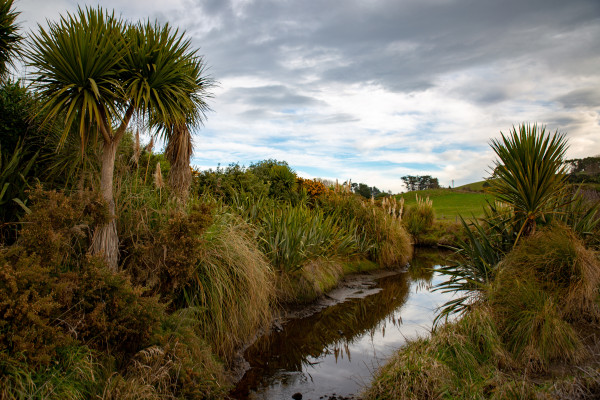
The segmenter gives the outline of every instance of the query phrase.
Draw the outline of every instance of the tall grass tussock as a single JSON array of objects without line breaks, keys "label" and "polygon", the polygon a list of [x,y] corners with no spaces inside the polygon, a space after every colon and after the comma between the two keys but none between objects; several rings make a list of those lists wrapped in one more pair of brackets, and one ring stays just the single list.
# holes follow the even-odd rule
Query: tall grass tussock
[{"label": "tall grass tussock", "polygon": [[208,339],[216,353],[230,361],[236,350],[254,336],[258,329],[270,322],[274,296],[274,278],[272,268],[254,240],[250,229],[242,219],[235,215],[224,213],[216,216],[215,223],[207,230],[199,261],[194,270],[192,278],[182,291],[181,301],[188,307],[197,307],[202,311],[197,320],[204,337]]}]

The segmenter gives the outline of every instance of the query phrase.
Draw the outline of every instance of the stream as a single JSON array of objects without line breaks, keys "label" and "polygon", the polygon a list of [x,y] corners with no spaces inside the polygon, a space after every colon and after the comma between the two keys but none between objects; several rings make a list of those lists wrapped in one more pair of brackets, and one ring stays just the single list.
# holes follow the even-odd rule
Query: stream
[{"label": "stream", "polygon": [[417,249],[408,269],[378,271],[348,277],[340,287],[327,295],[309,311],[296,316],[257,340],[243,355],[251,366],[230,395],[234,399],[314,399],[360,399],[360,393],[370,382],[375,371],[400,347],[409,339],[429,334],[436,308],[450,299],[450,295],[430,290],[443,279],[438,274],[429,268],[443,265],[449,253],[431,249]]}]

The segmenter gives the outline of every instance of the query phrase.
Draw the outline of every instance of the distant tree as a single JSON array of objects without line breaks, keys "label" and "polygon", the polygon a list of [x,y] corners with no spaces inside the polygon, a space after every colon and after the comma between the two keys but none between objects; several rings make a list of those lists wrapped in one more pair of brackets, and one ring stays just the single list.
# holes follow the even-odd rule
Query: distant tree
[{"label": "distant tree", "polygon": [[429,189],[435,189],[440,188],[438,178],[435,178],[429,175],[421,176],[416,176],[409,175],[401,177],[401,178],[408,191],[422,190]]},{"label": "distant tree", "polygon": [[372,194],[372,190],[371,189],[367,184],[363,183],[359,183],[356,187],[354,192],[366,198],[371,198]]},{"label": "distant tree", "polygon": [[591,174],[591,175],[600,173],[600,157],[587,157],[582,159],[576,159],[566,160],[565,162],[570,168],[570,173],[582,173]]},{"label": "distant tree", "polygon": [[566,160],[565,163],[568,167],[570,172],[567,177],[568,182],[573,183],[600,183],[600,157],[588,157],[581,159],[576,159]]},{"label": "distant tree", "polygon": [[412,191],[416,190],[417,186],[417,177],[415,176],[408,175],[406,176],[401,177],[401,179],[404,183],[407,189],[407,191]]}]

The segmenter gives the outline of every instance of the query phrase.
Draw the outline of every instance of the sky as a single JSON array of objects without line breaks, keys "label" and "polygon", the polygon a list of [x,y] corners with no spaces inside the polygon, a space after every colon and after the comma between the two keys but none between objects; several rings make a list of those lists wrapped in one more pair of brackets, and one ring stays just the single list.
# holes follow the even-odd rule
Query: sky
[{"label": "sky", "polygon": [[406,175],[433,175],[443,186],[467,184],[487,177],[495,156],[488,143],[523,122],[545,125],[548,131],[565,133],[569,142],[567,159],[600,155],[600,0],[173,0],[81,1],[59,0],[15,0],[15,7],[21,14],[18,21],[26,34],[80,5],[103,6],[131,21],[151,19],[180,28],[204,57],[208,73],[218,84],[208,102],[211,107],[204,124],[193,132],[195,148],[192,163],[202,170],[237,163],[244,165],[266,159],[285,161],[302,177],[367,183],[382,190],[396,192],[406,191],[400,178]]}]

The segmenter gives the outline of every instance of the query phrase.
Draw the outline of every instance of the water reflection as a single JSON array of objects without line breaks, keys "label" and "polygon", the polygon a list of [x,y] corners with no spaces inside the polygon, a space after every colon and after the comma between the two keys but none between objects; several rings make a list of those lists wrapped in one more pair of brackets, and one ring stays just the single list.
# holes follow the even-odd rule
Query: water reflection
[{"label": "water reflection", "polygon": [[449,250],[434,250],[430,249],[416,248],[414,256],[409,265],[408,273],[412,281],[416,283],[418,290],[430,290],[433,277],[434,277],[434,267],[441,265],[449,265],[450,263],[453,252]]},{"label": "water reflection", "polygon": [[346,396],[359,391],[362,384],[367,384],[372,372],[397,348],[405,342],[406,337],[425,333],[429,330],[433,316],[433,309],[445,301],[443,294],[429,292],[429,288],[435,283],[436,275],[431,267],[442,264],[439,252],[425,252],[421,250],[415,256],[407,273],[400,273],[380,278],[374,284],[379,291],[364,298],[352,298],[323,310],[306,318],[292,320],[284,325],[283,330],[265,335],[246,351],[245,358],[252,366],[230,396],[239,399],[279,399],[292,398],[293,393],[302,392],[304,400],[334,394]]}]

